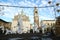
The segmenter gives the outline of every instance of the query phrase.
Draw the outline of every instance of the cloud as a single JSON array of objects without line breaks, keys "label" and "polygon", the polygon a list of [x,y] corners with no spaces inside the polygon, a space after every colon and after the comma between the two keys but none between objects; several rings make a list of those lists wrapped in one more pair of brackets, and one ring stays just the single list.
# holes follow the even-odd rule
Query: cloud
[{"label": "cloud", "polygon": [[[22,0],[22,1],[16,0],[16,3],[15,0],[8,0],[8,2],[0,2],[0,5],[4,4],[3,5],[12,5],[13,6],[14,5],[14,6],[34,7],[34,6],[37,6],[38,7],[38,3],[41,8],[41,6],[49,6],[48,1],[45,0],[30,0],[29,2],[28,0]],[[31,22],[33,22],[32,20],[35,20],[33,19],[33,11],[32,12],[33,8],[14,8],[14,7],[4,7],[5,9],[4,9],[4,13],[5,13],[4,17],[7,17],[8,18],[9,17],[9,18],[13,18],[14,17],[14,15],[16,15],[21,12],[21,10],[23,9],[26,15],[28,15],[29,16],[29,18],[31,20]],[[47,19],[48,18],[48,19],[53,19],[51,17],[53,17],[53,14],[54,14],[54,9],[53,8],[49,8],[47,9],[47,8],[43,8],[39,10],[39,15],[40,15],[39,18],[41,20],[41,19]],[[60,0],[56,0],[56,2],[59,2]],[[34,1],[37,1],[34,3]],[[47,17],[47,15],[49,16]],[[41,4],[40,4],[41,1]],[[46,13],[49,13],[49,14]],[[46,15],[44,16],[44,15]],[[52,0],[51,0],[52,1]],[[32,1],[32,2],[31,1]]]},{"label": "cloud", "polygon": [[13,4],[6,2],[8,3],[2,2],[0,2],[0,5],[11,5]]},{"label": "cloud", "polygon": [[[50,6],[55,4],[55,0],[41,0],[41,4],[39,5],[40,7],[43,6],[43,7],[46,6]],[[48,4],[49,1],[53,2],[50,4]]]},{"label": "cloud", "polygon": [[40,1],[41,0],[36,0],[36,3],[39,3]]},{"label": "cloud", "polygon": [[34,16],[33,15],[29,15],[30,23],[34,23]]},{"label": "cloud", "polygon": [[23,0],[26,2],[27,2],[27,0]]},{"label": "cloud", "polygon": [[52,18],[45,16],[41,16],[40,14],[39,20],[54,20],[54,18]]},{"label": "cloud", "polygon": [[[39,20],[44,19],[48,19],[46,20],[50,19],[54,19],[55,17],[54,8],[52,7],[53,8],[50,7],[48,8],[39,8],[38,13],[39,13],[39,17],[40,17],[42,18]],[[43,17],[41,17],[41,16],[42,16]]]},{"label": "cloud", "polygon": [[30,0],[33,2],[34,2],[34,0]]},{"label": "cloud", "polygon": [[46,5],[47,3],[47,1],[42,1],[41,0],[42,4]]},{"label": "cloud", "polygon": [[29,1],[23,2],[25,1],[22,1],[18,3],[20,4],[18,5],[23,6],[28,6],[30,7],[39,6],[37,5],[36,4]]},{"label": "cloud", "polygon": [[11,7],[4,7],[4,10],[2,10],[4,14],[3,16],[5,16],[10,18],[14,18],[14,15],[17,15],[19,11],[20,12],[22,9],[23,8],[19,8]]},{"label": "cloud", "polygon": [[[8,7],[4,7],[4,13],[5,15],[4,16],[8,17],[13,18],[14,12],[15,12],[14,8]],[[12,13],[12,11],[13,11],[13,12]]]},{"label": "cloud", "polygon": [[60,0],[55,0],[56,3],[60,3]]},{"label": "cloud", "polygon": [[39,4],[40,8],[42,6],[47,6],[48,5],[47,1],[43,0],[42,0],[40,6]]}]

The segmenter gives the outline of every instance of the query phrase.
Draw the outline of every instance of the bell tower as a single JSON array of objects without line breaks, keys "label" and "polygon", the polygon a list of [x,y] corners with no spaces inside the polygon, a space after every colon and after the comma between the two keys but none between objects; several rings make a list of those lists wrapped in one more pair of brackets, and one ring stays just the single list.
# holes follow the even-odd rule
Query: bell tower
[{"label": "bell tower", "polygon": [[37,25],[39,29],[39,21],[38,10],[36,6],[34,9],[34,25]]}]

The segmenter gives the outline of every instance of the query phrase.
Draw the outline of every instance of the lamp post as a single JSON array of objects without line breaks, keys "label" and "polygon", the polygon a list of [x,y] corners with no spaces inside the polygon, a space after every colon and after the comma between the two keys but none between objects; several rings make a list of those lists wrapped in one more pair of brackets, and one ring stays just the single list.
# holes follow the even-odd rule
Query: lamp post
[{"label": "lamp post", "polygon": [[[54,13],[55,17],[55,23],[56,21],[56,16],[57,18],[56,13],[57,11],[59,14],[60,11],[60,9],[56,9],[59,7],[60,3],[56,3],[54,6],[53,4],[54,10],[55,15]],[[57,27],[53,27],[53,31],[55,35],[56,34],[58,29]],[[51,1],[47,2],[50,4],[51,4]],[[55,31],[55,29],[56,29],[56,30]],[[58,30],[58,32],[59,32],[59,31]],[[59,15],[59,16],[60,16],[60,15]]]},{"label": "lamp post", "polygon": [[[54,7],[55,17],[55,21],[56,19],[56,12],[60,12],[60,9],[58,10],[55,9],[60,5],[60,3],[56,3],[55,5],[51,5]],[[53,1],[49,1],[48,4],[51,4],[52,2]]]}]

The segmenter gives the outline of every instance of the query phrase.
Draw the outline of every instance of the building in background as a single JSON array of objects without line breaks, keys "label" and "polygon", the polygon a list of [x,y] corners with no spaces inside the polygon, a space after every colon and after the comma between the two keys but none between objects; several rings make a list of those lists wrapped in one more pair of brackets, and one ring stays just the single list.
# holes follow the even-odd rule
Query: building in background
[{"label": "building in background", "polygon": [[51,27],[55,24],[55,20],[42,20],[42,24],[46,26],[47,29],[47,27]]},{"label": "building in background", "polygon": [[12,31],[20,33],[23,33],[30,32],[30,24],[29,17],[24,14],[23,10],[20,12],[22,13],[15,16],[14,15],[14,19],[12,23],[12,28],[11,26],[12,30]]},{"label": "building in background", "polygon": [[14,16],[14,19],[12,21],[11,30],[14,32],[12,33],[16,33],[18,26],[17,28],[18,20],[18,15]]},{"label": "building in background", "polygon": [[45,32],[43,31],[51,31],[51,29],[55,23],[55,20],[42,20],[41,23],[41,25],[43,33]]},{"label": "building in background", "polygon": [[2,28],[10,30],[11,28],[11,22],[8,22],[2,19],[0,19],[0,27],[2,27]]},{"label": "building in background", "polygon": [[56,18],[55,28],[55,32],[56,36],[60,36],[60,16],[59,16],[57,17]]}]

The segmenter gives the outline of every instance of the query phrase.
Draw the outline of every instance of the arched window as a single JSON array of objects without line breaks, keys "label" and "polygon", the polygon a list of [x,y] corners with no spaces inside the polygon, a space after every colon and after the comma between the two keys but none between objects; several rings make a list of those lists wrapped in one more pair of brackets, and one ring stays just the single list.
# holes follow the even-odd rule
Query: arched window
[{"label": "arched window", "polygon": [[49,25],[49,23],[46,24]]},{"label": "arched window", "polygon": [[53,24],[54,23],[51,23],[51,27]]}]

